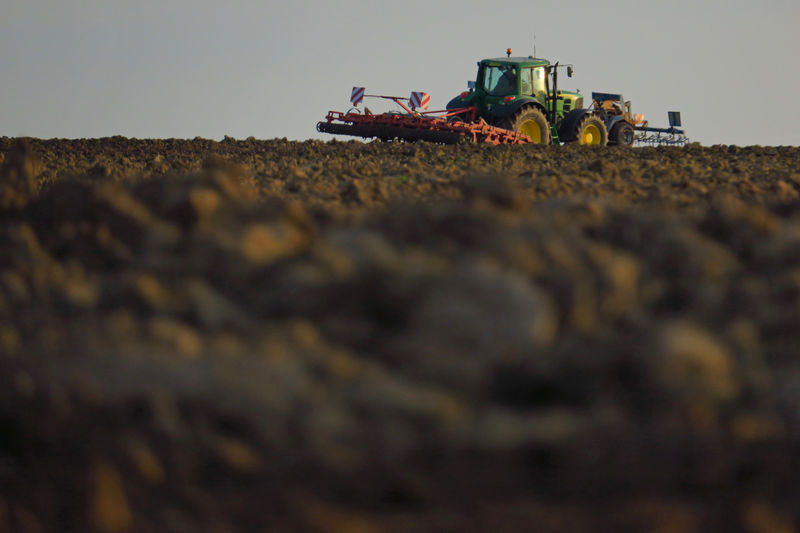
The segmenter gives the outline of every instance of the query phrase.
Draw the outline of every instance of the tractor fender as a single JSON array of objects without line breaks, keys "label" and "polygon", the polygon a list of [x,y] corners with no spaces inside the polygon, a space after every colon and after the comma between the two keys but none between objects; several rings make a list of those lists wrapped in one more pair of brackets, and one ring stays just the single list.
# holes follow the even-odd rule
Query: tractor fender
[{"label": "tractor fender", "polygon": [[514,114],[523,107],[528,106],[534,106],[540,109],[544,114],[544,109],[540,102],[536,99],[531,97],[523,97],[514,99],[511,103],[501,105],[497,105],[492,108],[489,115],[494,119],[499,119],[508,117]]},{"label": "tractor fender", "polygon": [[608,132],[610,133],[614,126],[621,121],[625,121],[624,117],[620,115],[610,116],[612,115],[606,115],[605,120],[605,125]]},{"label": "tractor fender", "polygon": [[470,93],[470,94],[466,99],[462,99],[460,95],[453,98],[447,103],[446,108],[447,110],[454,109],[462,108],[467,106],[472,105],[472,97],[474,93]]},{"label": "tractor fender", "polygon": [[566,114],[561,123],[558,129],[559,137],[561,141],[570,141],[574,140],[574,132],[577,125],[581,118],[588,113],[591,114],[591,110],[578,108],[580,109],[575,109]]}]

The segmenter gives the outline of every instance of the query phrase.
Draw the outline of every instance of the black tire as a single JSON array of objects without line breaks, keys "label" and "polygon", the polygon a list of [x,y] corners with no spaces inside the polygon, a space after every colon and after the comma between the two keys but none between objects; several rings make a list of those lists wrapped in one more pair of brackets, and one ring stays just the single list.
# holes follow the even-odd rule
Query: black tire
[{"label": "black tire", "polygon": [[579,144],[584,145],[606,146],[608,143],[608,133],[604,123],[598,116],[587,113],[580,119],[576,125],[573,135],[574,140]]},{"label": "black tire", "polygon": [[622,121],[616,124],[612,129],[609,135],[608,145],[628,146],[632,146],[635,139],[635,131],[632,125],[626,122]]},{"label": "black tire", "polygon": [[524,107],[512,116],[501,121],[497,126],[514,131],[518,131],[527,134],[537,144],[549,145],[551,142],[550,127],[548,122],[543,113],[537,107]]}]

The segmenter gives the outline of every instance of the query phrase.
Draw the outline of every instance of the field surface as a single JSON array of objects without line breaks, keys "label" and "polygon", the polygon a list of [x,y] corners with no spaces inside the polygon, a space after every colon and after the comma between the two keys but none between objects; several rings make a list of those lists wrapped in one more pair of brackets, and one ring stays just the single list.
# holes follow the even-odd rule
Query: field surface
[{"label": "field surface", "polygon": [[800,147],[561,148],[269,140],[140,140],[115,137],[89,140],[0,139],[0,532],[481,532],[793,532],[800,521]]}]

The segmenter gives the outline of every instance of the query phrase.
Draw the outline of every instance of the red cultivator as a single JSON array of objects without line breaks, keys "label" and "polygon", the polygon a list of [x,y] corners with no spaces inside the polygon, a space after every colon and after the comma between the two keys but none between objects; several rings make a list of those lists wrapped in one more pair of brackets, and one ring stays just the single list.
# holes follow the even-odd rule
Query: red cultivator
[{"label": "red cultivator", "polygon": [[412,141],[421,140],[451,144],[457,143],[462,139],[472,142],[487,142],[493,144],[519,144],[531,142],[528,135],[488,125],[484,122],[474,123],[467,123],[455,120],[449,121],[441,117],[436,117],[387,113],[379,114],[351,112],[345,113],[330,110],[324,122],[319,122],[316,129],[320,132],[358,136],[365,138],[377,138],[383,140],[399,139]]},{"label": "red cultivator", "polygon": [[[350,102],[357,106],[365,96],[392,100],[403,108],[405,112],[374,114],[365,108],[364,114],[355,108],[346,113],[329,111],[325,120],[317,123],[317,131],[327,133],[348,135],[385,140],[398,139],[412,141],[422,140],[450,144],[454,144],[464,140],[470,142],[486,142],[492,144],[520,144],[532,142],[528,135],[490,125],[481,119],[474,123],[477,111],[474,106],[457,109],[419,112],[416,107],[427,108],[429,97],[426,93],[413,92],[409,98],[374,95],[364,95],[364,88],[354,87]],[[404,105],[402,101],[407,101],[409,105]]]}]

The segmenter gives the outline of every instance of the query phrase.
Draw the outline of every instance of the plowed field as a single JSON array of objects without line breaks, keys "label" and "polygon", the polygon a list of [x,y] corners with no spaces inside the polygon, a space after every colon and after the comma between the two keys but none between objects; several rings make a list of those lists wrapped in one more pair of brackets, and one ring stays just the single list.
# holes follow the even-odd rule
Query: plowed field
[{"label": "plowed field", "polygon": [[113,139],[0,141],[0,532],[81,531],[116,532],[577,532],[791,532],[800,518],[800,147],[733,147],[639,148],[441,146],[424,143],[155,140]]}]

